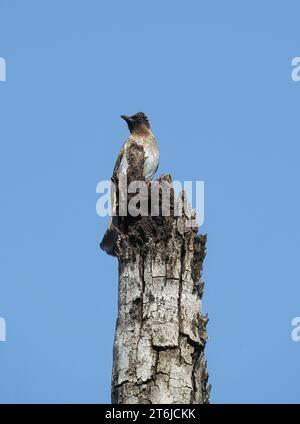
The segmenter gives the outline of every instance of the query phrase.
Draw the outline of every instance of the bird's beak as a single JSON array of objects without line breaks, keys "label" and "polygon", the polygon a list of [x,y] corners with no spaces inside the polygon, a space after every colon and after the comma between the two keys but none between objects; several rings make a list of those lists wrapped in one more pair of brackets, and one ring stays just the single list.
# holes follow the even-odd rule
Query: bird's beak
[{"label": "bird's beak", "polygon": [[122,120],[123,119],[128,123],[133,123],[133,119],[130,117],[125,115],[121,115]]}]

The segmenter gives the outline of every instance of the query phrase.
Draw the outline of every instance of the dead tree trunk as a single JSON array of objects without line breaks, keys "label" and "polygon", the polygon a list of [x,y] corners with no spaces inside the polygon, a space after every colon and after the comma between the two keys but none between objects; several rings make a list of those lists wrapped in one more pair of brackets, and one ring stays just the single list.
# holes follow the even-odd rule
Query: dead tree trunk
[{"label": "dead tree trunk", "polygon": [[[117,404],[132,403],[192,403],[196,404],[209,402],[209,393],[210,389],[207,385],[208,376],[204,350],[207,337],[205,328],[208,320],[201,312],[201,301],[204,283],[200,279],[205,252],[206,236],[198,235],[197,229],[189,224],[196,218],[187,206],[181,216],[174,216],[174,210],[185,202],[182,194],[178,199],[171,198],[171,216],[165,216],[130,218],[119,218],[119,229],[117,241],[114,250],[119,262],[119,289],[118,310],[114,346],[112,385],[112,402]],[[143,152],[135,145],[130,151],[131,175],[127,176],[129,181],[144,179],[140,174]],[[159,181],[171,184],[171,176],[162,176]]]}]

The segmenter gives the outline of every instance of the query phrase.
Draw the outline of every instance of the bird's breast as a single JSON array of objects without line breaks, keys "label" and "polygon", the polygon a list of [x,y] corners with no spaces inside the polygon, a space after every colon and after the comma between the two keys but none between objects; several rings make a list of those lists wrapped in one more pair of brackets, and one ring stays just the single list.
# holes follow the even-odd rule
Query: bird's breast
[{"label": "bird's breast", "polygon": [[144,166],[144,176],[146,179],[150,179],[155,173],[158,167],[159,163],[159,151],[157,143],[154,137],[152,136],[150,137],[141,137],[135,141],[137,142],[137,143],[143,146],[144,150],[145,159]]}]

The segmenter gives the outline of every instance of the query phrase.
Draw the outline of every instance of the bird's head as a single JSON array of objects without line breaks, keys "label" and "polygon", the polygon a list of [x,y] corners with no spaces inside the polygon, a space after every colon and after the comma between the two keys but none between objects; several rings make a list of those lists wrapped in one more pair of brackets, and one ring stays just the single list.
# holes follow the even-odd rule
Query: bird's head
[{"label": "bird's head", "polygon": [[130,133],[147,131],[151,128],[150,127],[149,121],[146,115],[142,112],[139,112],[131,116],[121,115],[121,118],[125,120],[127,122]]}]

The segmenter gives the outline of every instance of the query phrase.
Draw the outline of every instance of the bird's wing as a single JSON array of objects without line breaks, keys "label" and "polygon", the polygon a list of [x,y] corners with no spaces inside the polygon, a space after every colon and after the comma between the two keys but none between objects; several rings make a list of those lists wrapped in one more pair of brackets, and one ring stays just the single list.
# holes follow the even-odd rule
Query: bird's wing
[{"label": "bird's wing", "polygon": [[128,164],[126,155],[127,143],[126,141],[120,151],[115,164],[113,172],[113,175],[117,174],[121,172],[126,172],[127,170]]},{"label": "bird's wing", "polygon": [[[122,184],[120,187],[119,183],[120,183],[119,177],[120,179],[120,174],[126,174],[128,169],[127,152],[128,145],[130,141],[131,140],[127,140],[120,151],[115,164],[112,177],[112,183],[114,184],[118,184],[119,186],[119,196],[122,195]],[[114,217],[116,216],[117,210],[117,203],[116,188],[113,184],[111,187],[111,208],[113,217],[111,222],[115,225],[115,221]],[[120,202],[120,199],[117,201]]]}]

